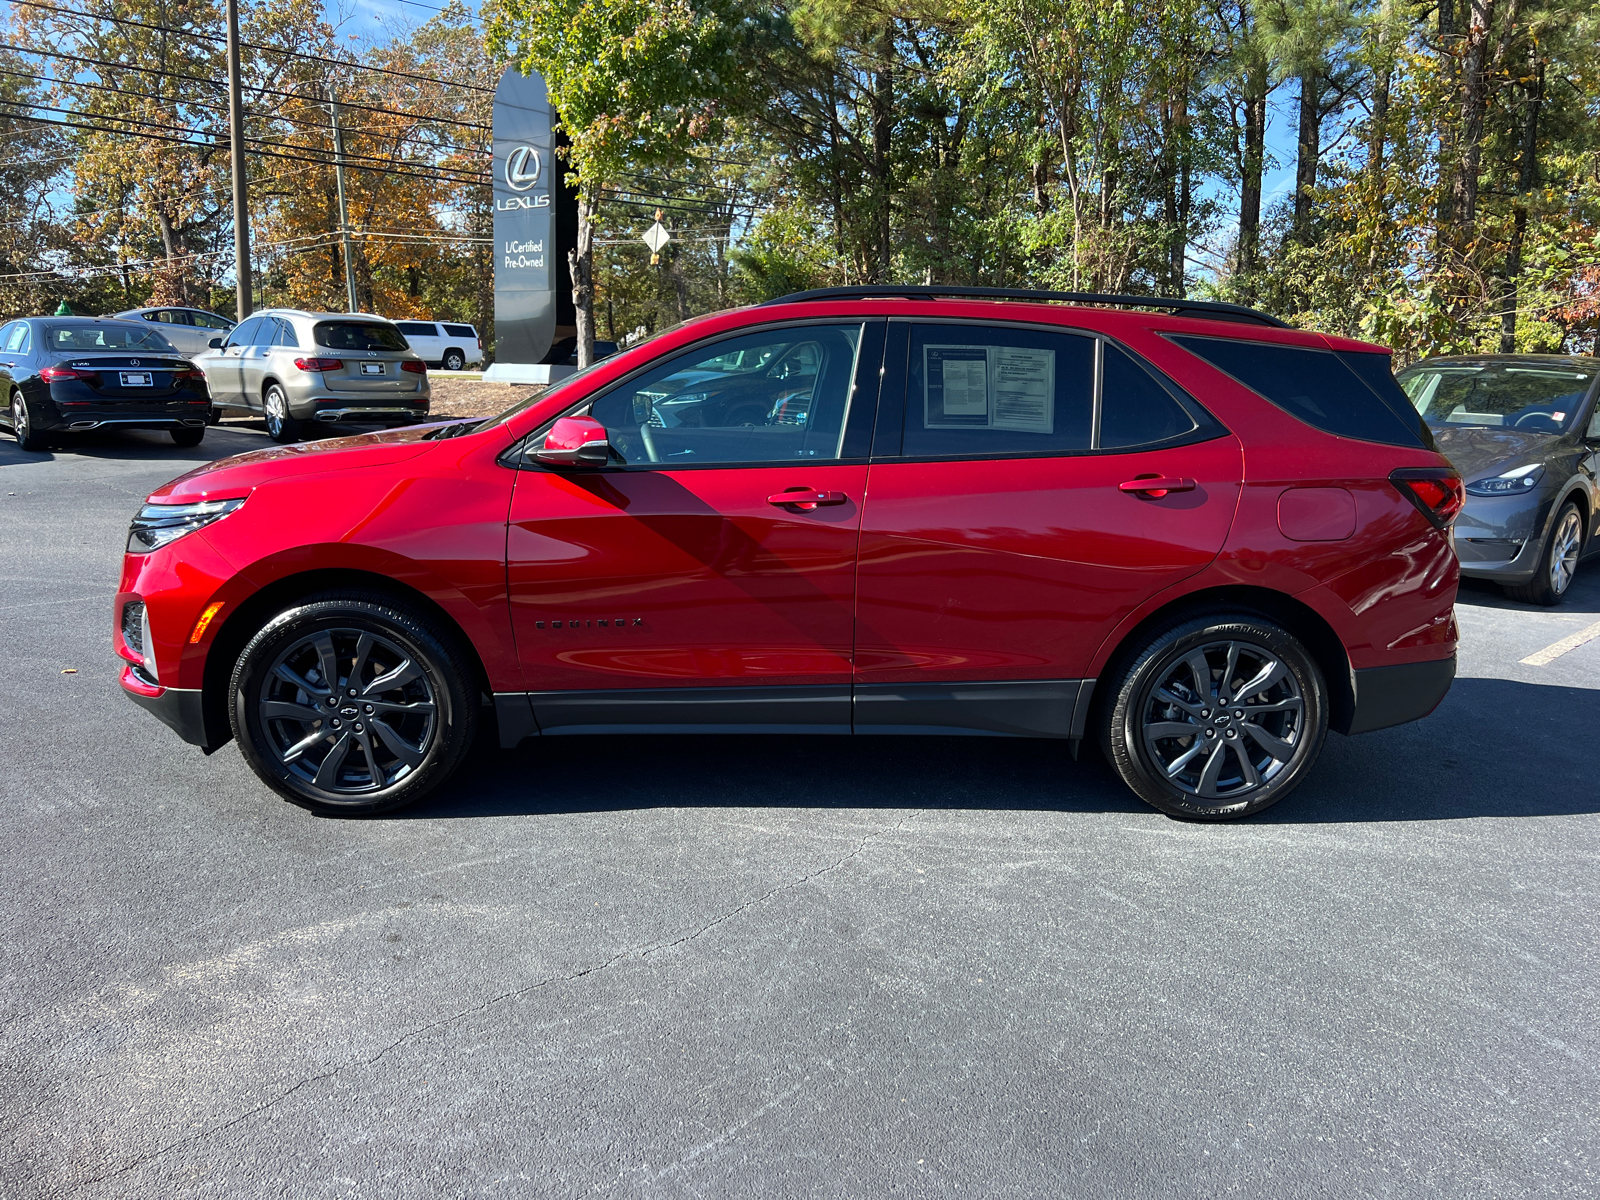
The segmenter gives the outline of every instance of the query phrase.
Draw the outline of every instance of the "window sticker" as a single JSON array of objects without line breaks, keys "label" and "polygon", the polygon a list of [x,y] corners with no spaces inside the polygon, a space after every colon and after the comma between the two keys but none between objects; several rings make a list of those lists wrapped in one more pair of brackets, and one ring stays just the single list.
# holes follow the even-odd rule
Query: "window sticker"
[{"label": "window sticker", "polygon": [[1053,434],[1055,350],[1035,348],[929,344],[924,346],[924,428],[987,428]]}]

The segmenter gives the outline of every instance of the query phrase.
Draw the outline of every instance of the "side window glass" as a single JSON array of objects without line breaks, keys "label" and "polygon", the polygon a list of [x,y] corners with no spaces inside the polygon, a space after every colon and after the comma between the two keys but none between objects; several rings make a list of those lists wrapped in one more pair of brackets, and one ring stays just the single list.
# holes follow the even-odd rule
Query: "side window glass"
[{"label": "side window glass", "polygon": [[1142,366],[1117,346],[1107,342],[1104,346],[1100,433],[1099,446],[1105,449],[1126,448],[1161,442],[1188,434],[1197,428],[1197,424],[1172,395]]},{"label": "side window glass", "polygon": [[21,326],[21,322],[14,322],[0,329],[0,350],[9,352],[17,348],[12,344],[16,339],[18,330]]},{"label": "side window glass", "polygon": [[1331,350],[1210,337],[1173,334],[1171,340],[1233,378],[1285,412],[1308,425],[1340,437],[1412,447],[1425,445],[1414,426],[1403,425],[1401,417]]},{"label": "side window glass", "polygon": [[16,329],[7,341],[7,348],[13,352],[20,353],[28,353],[31,349],[31,327],[25,323],[19,322]]},{"label": "side window glass", "polygon": [[589,414],[605,426],[615,455],[627,464],[696,465],[835,459],[840,453],[862,331],[861,324],[793,326],[747,334],[688,352],[594,401]]},{"label": "side window glass", "polygon": [[911,333],[909,379],[902,453],[905,457],[984,456],[1085,451],[1091,448],[1095,339],[1078,335],[999,326],[919,325]]},{"label": "side window glass", "polygon": [[243,346],[250,345],[261,322],[261,318],[252,318],[243,322],[233,330],[227,341],[228,346]]},{"label": "side window glass", "polygon": [[298,348],[299,340],[292,324],[288,320],[278,319],[279,333],[274,345]]}]

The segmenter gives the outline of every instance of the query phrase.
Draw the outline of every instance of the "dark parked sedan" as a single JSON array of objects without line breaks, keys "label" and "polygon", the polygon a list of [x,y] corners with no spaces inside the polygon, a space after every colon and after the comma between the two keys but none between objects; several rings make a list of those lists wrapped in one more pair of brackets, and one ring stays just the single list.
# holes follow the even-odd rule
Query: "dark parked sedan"
[{"label": "dark parked sedan", "polygon": [[1438,446],[1462,473],[1467,499],[1454,527],[1454,540],[1463,575],[1500,582],[1514,599],[1542,605],[1557,605],[1569,587],[1580,559],[1598,544],[1594,536],[1600,505],[1600,417],[1593,411],[1600,366],[1594,358],[1538,355],[1496,355],[1428,359],[1407,367],[1397,375],[1400,384],[1433,431]]},{"label": "dark parked sedan", "polygon": [[178,446],[195,446],[203,440],[210,401],[203,373],[180,355],[159,330],[143,322],[71,317],[17,319],[0,329],[0,364],[10,375],[0,382],[8,392],[0,404],[0,420],[9,426],[23,450],[42,450],[61,435],[106,428],[166,429]]}]

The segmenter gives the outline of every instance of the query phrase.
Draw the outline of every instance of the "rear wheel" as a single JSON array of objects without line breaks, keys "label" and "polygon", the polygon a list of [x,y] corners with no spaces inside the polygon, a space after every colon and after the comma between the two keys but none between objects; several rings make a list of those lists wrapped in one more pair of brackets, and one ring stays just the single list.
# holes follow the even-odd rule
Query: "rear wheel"
[{"label": "rear wheel", "polygon": [[451,371],[459,371],[463,369],[465,364],[465,358],[461,351],[452,349],[446,352],[442,361],[443,369]]},{"label": "rear wheel", "polygon": [[231,675],[229,698],[232,727],[246,760],[262,780],[291,802],[325,814],[366,815],[391,811],[420,800],[454,774],[475,736],[478,718],[473,672],[455,637],[431,619],[387,597],[364,594],[329,594],[312,598],[279,614],[247,644]]},{"label": "rear wheel", "polygon": [[26,400],[20,390],[14,390],[11,395],[10,416],[14,435],[20,449],[32,452],[45,451],[48,447],[47,440],[34,430]]},{"label": "rear wheel", "polygon": [[1583,544],[1583,522],[1580,510],[1575,503],[1568,502],[1559,512],[1541,556],[1538,572],[1530,583],[1519,585],[1507,585],[1505,591],[1513,600],[1543,606],[1554,606],[1560,604],[1575,575]]},{"label": "rear wheel", "polygon": [[169,430],[172,441],[179,447],[191,447],[198,446],[202,441],[205,435],[205,427],[187,427]]},{"label": "rear wheel", "polygon": [[1246,613],[1193,616],[1154,632],[1113,677],[1101,730],[1104,752],[1121,777],[1142,799],[1172,816],[1210,820],[1238,818],[1262,811],[1288,794],[1311,770],[1325,739],[1328,719],[1327,690],[1318,666],[1302,644],[1285,629],[1262,617]]},{"label": "rear wheel", "polygon": [[267,431],[272,440],[281,443],[293,443],[299,439],[301,432],[301,424],[290,415],[287,396],[280,384],[270,384],[264,394],[264,414]]}]

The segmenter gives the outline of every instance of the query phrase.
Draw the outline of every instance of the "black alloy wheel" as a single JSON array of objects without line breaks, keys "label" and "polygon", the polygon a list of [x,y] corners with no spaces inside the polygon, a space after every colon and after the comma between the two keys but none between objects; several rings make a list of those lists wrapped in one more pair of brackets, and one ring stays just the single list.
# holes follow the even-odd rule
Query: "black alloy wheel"
[{"label": "black alloy wheel", "polygon": [[297,442],[301,435],[301,423],[290,415],[287,395],[281,385],[275,383],[268,386],[263,397],[263,407],[266,429],[272,440],[282,444]]},{"label": "black alloy wheel", "polygon": [[24,451],[35,452],[48,450],[48,440],[34,430],[27,402],[19,388],[11,393],[10,416],[13,433],[19,448]]},{"label": "black alloy wheel", "polygon": [[1509,597],[1520,602],[1550,607],[1561,603],[1575,576],[1584,541],[1583,519],[1577,503],[1569,501],[1559,511],[1540,556],[1538,569],[1533,579],[1523,585],[1508,585],[1504,588]]},{"label": "black alloy wheel", "polygon": [[200,445],[205,435],[205,426],[199,427],[188,427],[173,429],[169,431],[172,441],[179,447],[192,447]]},{"label": "black alloy wheel", "polygon": [[1261,811],[1292,791],[1311,769],[1326,737],[1328,714],[1326,685],[1314,658],[1292,634],[1268,619],[1244,612],[1195,616],[1154,632],[1114,677],[1102,729],[1103,749],[1118,773],[1141,798],[1171,816],[1207,820],[1233,819]]},{"label": "black alloy wheel", "polygon": [[442,365],[446,371],[461,371],[465,365],[465,358],[461,351],[452,349],[445,354]]},{"label": "black alloy wheel", "polygon": [[324,814],[367,815],[391,811],[418,801],[446,781],[459,766],[477,731],[476,678],[455,634],[398,601],[379,595],[341,593],[315,597],[279,614],[245,647],[231,675],[229,699],[233,730],[247,761],[263,781],[294,803]]}]

